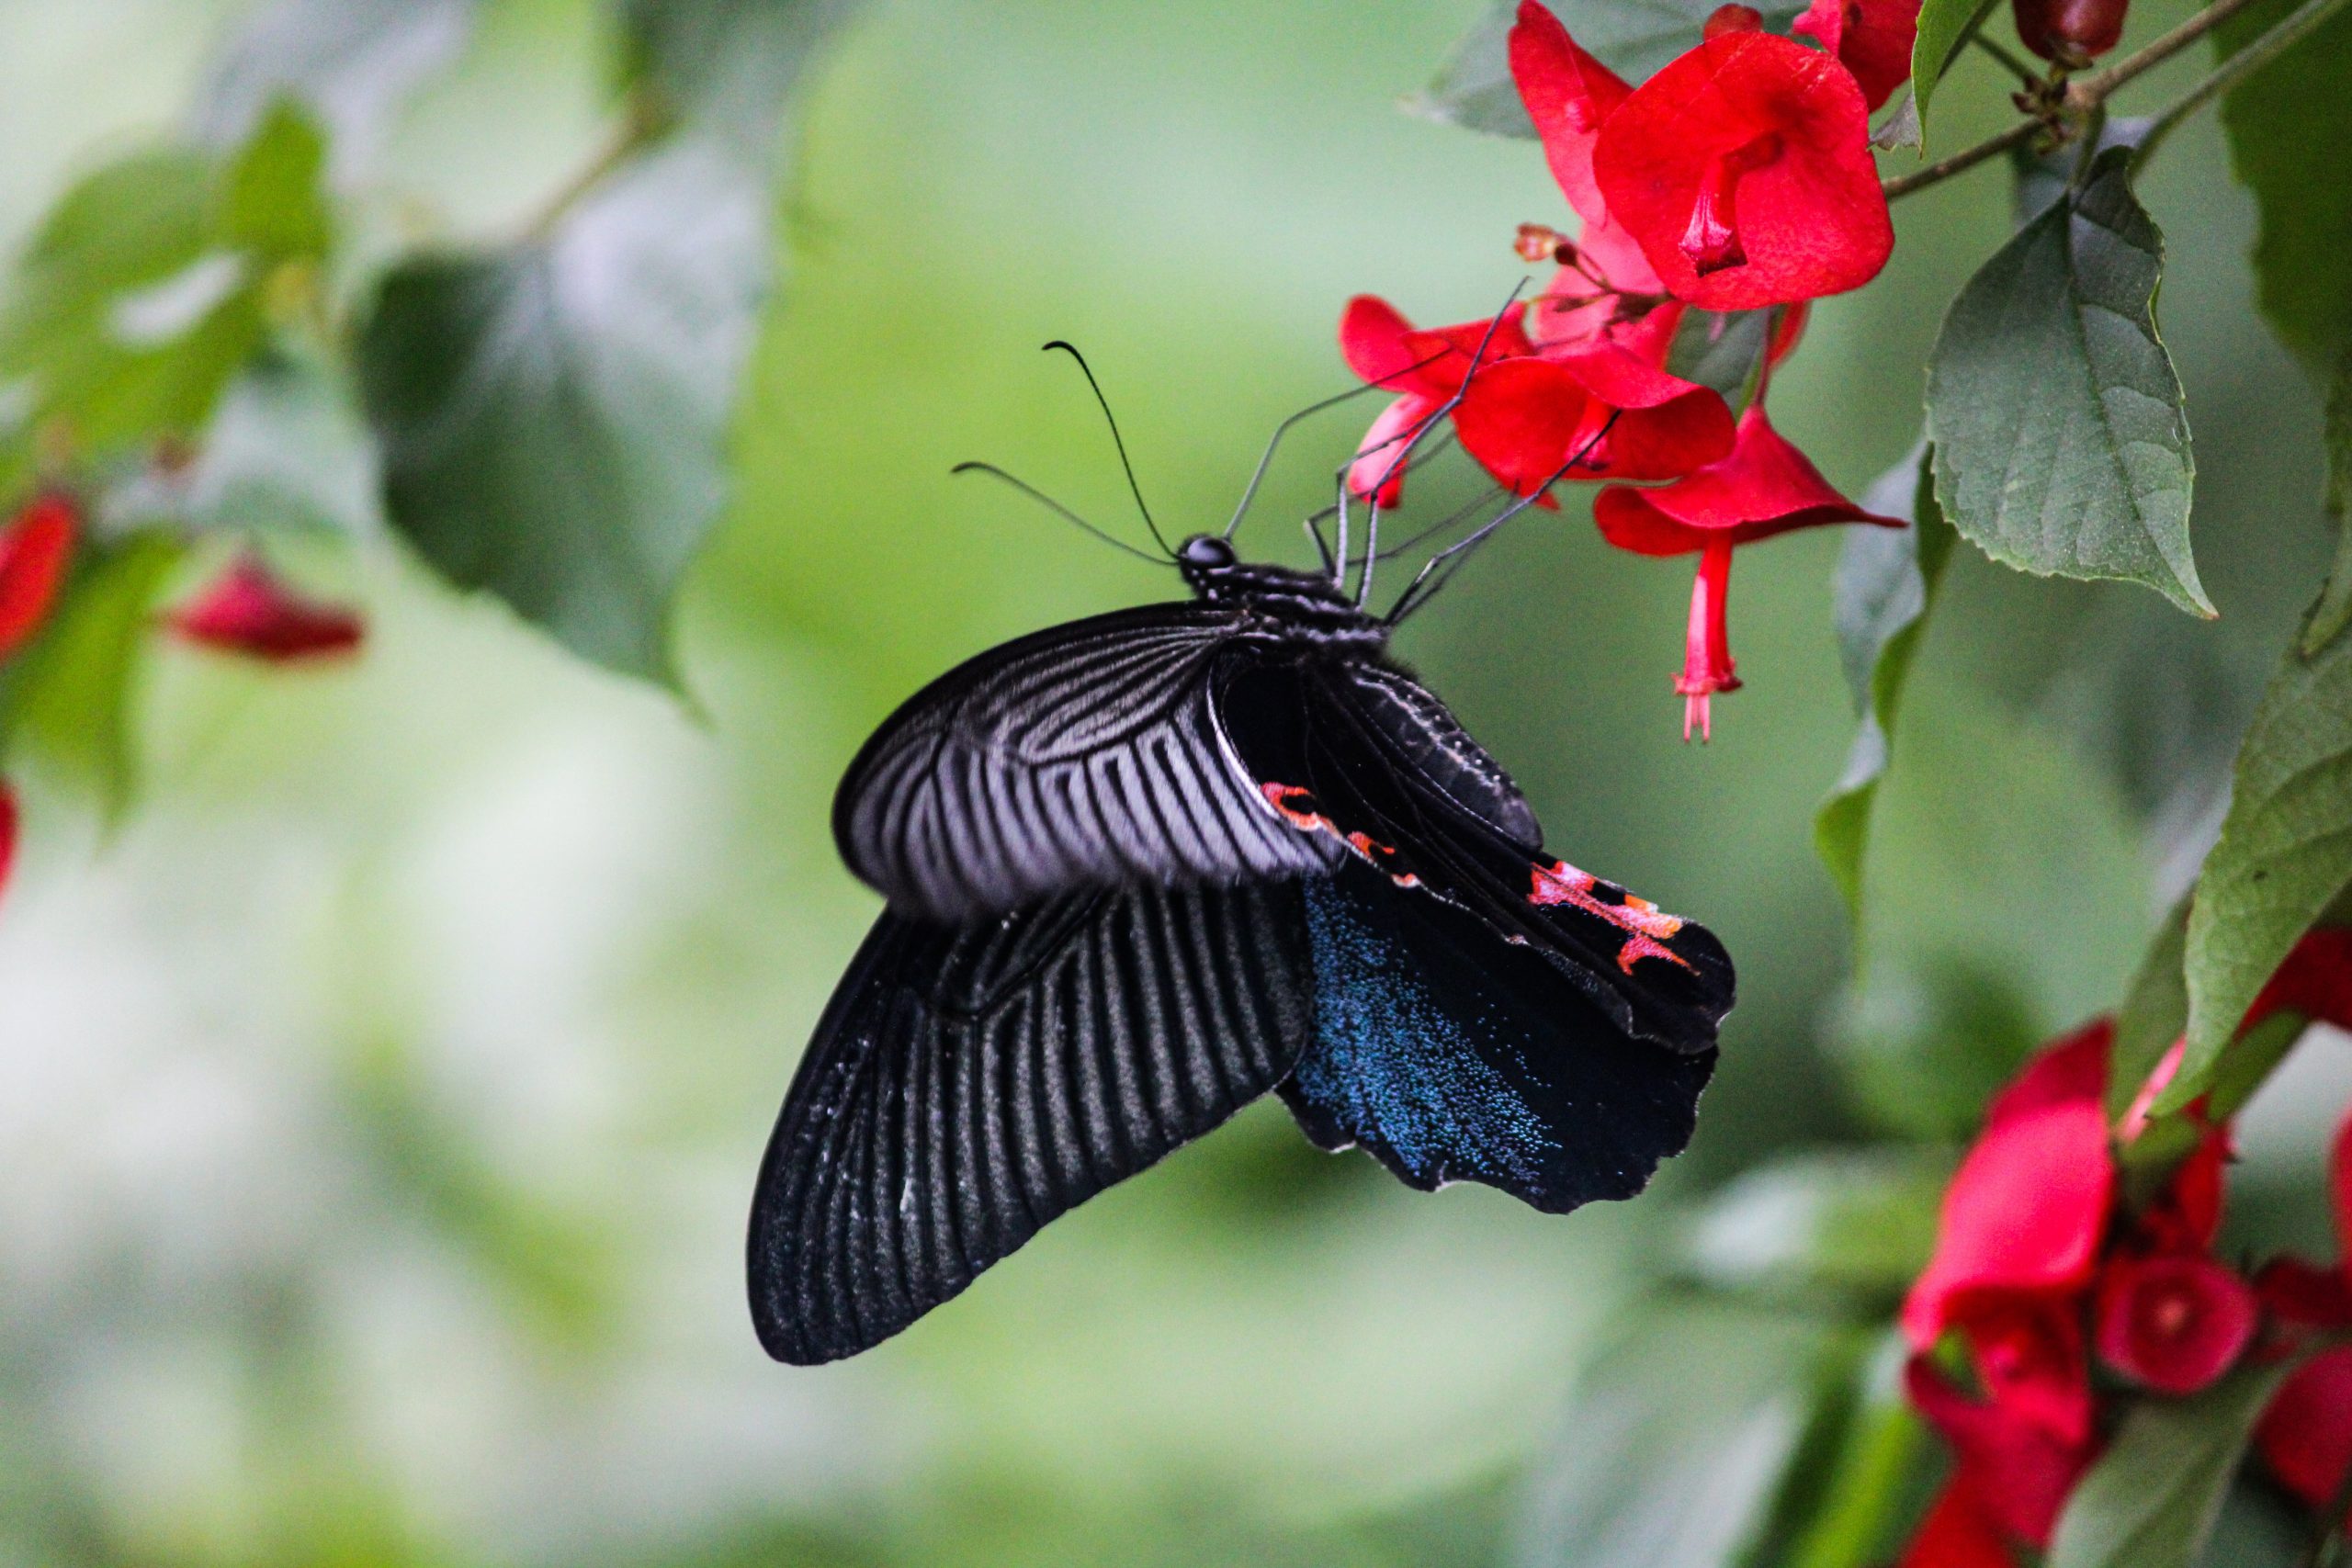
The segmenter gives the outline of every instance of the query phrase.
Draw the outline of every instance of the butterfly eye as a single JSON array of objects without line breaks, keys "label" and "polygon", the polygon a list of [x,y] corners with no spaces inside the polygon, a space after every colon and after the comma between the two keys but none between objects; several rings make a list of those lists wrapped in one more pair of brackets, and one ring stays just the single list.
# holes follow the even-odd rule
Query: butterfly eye
[{"label": "butterfly eye", "polygon": [[1194,536],[1185,541],[1180,551],[1180,560],[1184,568],[1195,570],[1217,570],[1232,567],[1236,561],[1235,552],[1227,542],[1215,535],[1203,534]]}]

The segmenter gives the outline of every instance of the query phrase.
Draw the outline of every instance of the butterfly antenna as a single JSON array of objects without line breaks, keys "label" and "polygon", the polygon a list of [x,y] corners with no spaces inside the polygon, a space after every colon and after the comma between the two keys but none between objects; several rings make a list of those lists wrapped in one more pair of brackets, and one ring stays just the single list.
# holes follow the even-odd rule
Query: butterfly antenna
[{"label": "butterfly antenna", "polygon": [[1066,340],[1053,340],[1043,345],[1043,351],[1062,350],[1076,361],[1094,395],[1108,424],[1127,483],[1148,529],[1163,553],[1172,559],[1174,553],[1158,526],[1143,497],[1120,431],[1106,398],[1090,367],[1077,348]]},{"label": "butterfly antenna", "polygon": [[[1612,411],[1604,424],[1539,486],[1463,539],[1437,553],[1425,564],[1382,621],[1392,628],[1430,602],[1460,569],[1469,554],[1508,522],[1529,508],[1587,457],[1609,434],[1623,411]],[[1432,582],[1431,575],[1451,560],[1453,564]]]},{"label": "butterfly antenna", "polygon": [[1392,458],[1370,493],[1374,499],[1367,516],[1365,550],[1361,568],[1355,603],[1359,610],[1368,604],[1372,591],[1374,565],[1380,558],[1378,548],[1379,495],[1429,431],[1461,404],[1496,336],[1528,287],[1529,279],[1522,277],[1514,287],[1500,308],[1490,320],[1458,385],[1447,400],[1417,424]]},{"label": "butterfly antenna", "polygon": [[1282,420],[1273,432],[1223,535],[1230,540],[1254,501],[1283,438],[1292,428],[1310,417],[1384,386],[1385,380],[1413,373],[1446,356],[1449,348],[1400,369],[1378,382],[1368,382],[1310,404]]},{"label": "butterfly antenna", "polygon": [[1085,519],[1058,502],[995,465],[978,461],[968,461],[956,465],[950,471],[953,476],[976,471],[995,478],[1038,502],[1084,531],[1114,547],[1158,566],[1167,564],[1163,559],[1117,538]]}]

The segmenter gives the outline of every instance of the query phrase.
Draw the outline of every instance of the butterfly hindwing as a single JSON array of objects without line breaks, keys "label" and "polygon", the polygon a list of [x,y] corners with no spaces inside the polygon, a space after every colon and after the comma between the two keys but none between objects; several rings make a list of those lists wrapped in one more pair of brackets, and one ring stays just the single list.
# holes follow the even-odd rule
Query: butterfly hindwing
[{"label": "butterfly hindwing", "polygon": [[773,1134],[753,1204],[749,1247],[752,1313],[763,1342],[777,1359],[806,1365],[850,1355],[898,1332],[1027,1240],[1043,1224],[1216,1126],[1287,1075],[1309,1037],[1310,981],[1300,884],[1294,881],[1213,887],[1087,890],[956,928],[884,913],[821,1020]]},{"label": "butterfly hindwing", "polygon": [[1210,604],[1170,604],[1115,613],[1037,633],[966,662],[910,699],[870,739],[843,779],[834,807],[835,837],[851,869],[903,911],[951,921],[1005,910],[1080,887],[1209,883],[1291,876],[1329,867],[1340,852],[1289,830],[1266,807],[1223,738],[1211,692],[1226,669],[1251,658],[1239,615]]},{"label": "butterfly hindwing", "polygon": [[1529,948],[1555,965],[1618,1031],[1674,1051],[1698,1053],[1713,1049],[1718,1023],[1734,1000],[1734,975],[1729,957],[1711,932],[1543,851],[1532,814],[1501,769],[1454,724],[1436,697],[1394,668],[1308,660],[1293,666],[1256,665],[1238,671],[1221,693],[1224,722],[1243,761],[1275,810],[1302,832],[1329,839],[1402,889],[1474,914],[1502,942]]},{"label": "butterfly hindwing", "polygon": [[1316,1038],[1281,1090],[1309,1138],[1329,1150],[1361,1145],[1408,1185],[1425,1190],[1464,1179],[1497,1187],[1552,1213],[1640,1192],[1661,1160],[1681,1151],[1693,1133],[1698,1098],[1713,1071],[1716,1052],[1674,1053],[1625,1036],[1556,966],[1528,949],[1500,942],[1478,919],[1442,899],[1414,896],[1366,865],[1352,865],[1306,888],[1317,1000]]}]

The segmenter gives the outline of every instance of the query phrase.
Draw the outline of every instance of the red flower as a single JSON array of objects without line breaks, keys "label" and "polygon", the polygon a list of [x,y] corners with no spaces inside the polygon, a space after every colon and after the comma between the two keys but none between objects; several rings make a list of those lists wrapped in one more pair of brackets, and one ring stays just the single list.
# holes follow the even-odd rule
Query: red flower
[{"label": "red flower", "polygon": [[1623,548],[1655,557],[1699,552],[1701,559],[1693,589],[1684,670],[1674,689],[1686,698],[1685,737],[1695,722],[1704,735],[1711,729],[1710,697],[1739,686],[1727,642],[1727,589],[1733,547],[1800,528],[1853,522],[1902,528],[1903,520],[1866,513],[1835,490],[1803,454],[1778,434],[1768,421],[1761,390],[1739,418],[1729,454],[1669,485],[1645,490],[1612,484],[1595,502],[1595,520],[1605,538]]},{"label": "red flower", "polygon": [[2007,1292],[2068,1294],[2086,1289],[2091,1280],[2116,1179],[2102,1101],[2112,1025],[2102,1021],[2045,1049],[1989,1108],[1986,1126],[1962,1163],[1944,1199],[1937,1250],[1904,1304],[1901,1322],[1915,1349],[1925,1351],[1973,1304],[1997,1302]]},{"label": "red flower", "polygon": [[2290,1375],[2258,1422],[2254,1438],[2256,1449],[2283,1485],[2314,1509],[2328,1508],[2341,1493],[2352,1464],[2352,1348],[2337,1348],[2322,1353]]},{"label": "red flower", "polygon": [[2045,59],[2077,68],[2119,43],[2129,0],[2013,0],[2014,17],[2019,38],[2032,51]]},{"label": "red flower", "polygon": [[364,624],[355,611],[306,600],[279,581],[257,557],[246,556],[168,618],[170,626],[182,638],[201,646],[278,663],[338,656],[356,650],[364,637]]},{"label": "red flower", "polygon": [[19,809],[14,789],[5,778],[0,778],[0,893],[5,893],[14,861],[19,832]]},{"label": "red flower", "polygon": [[1604,222],[1607,209],[1593,171],[1594,149],[1606,118],[1634,92],[1629,85],[1576,43],[1560,21],[1537,0],[1522,0],[1508,39],[1509,62],[1515,85],[1540,138],[1550,170],[1572,209],[1591,226]]},{"label": "red flower", "polygon": [[1998,1403],[1972,1400],[1951,1385],[1923,1358],[1914,1358],[1905,1367],[1905,1387],[1912,1403],[1951,1444],[1957,1460],[1952,1486],[1965,1494],[1971,1506],[2003,1536],[2039,1547],[2046,1546],[2065,1498],[2096,1453],[2095,1443],[2064,1441],[2036,1422],[2023,1419]]},{"label": "red flower", "polygon": [[1455,426],[1466,451],[1516,494],[1530,495],[1544,490],[1580,451],[1577,467],[1588,473],[1635,479],[1665,479],[1721,457],[1731,449],[1735,430],[1727,406],[1714,390],[1670,375],[1615,343],[1603,343],[1567,353],[1507,361],[1478,373],[1456,412]]},{"label": "red flower", "polygon": [[1998,1297],[1984,1297],[1972,1304],[1960,1324],[1984,1393],[1995,1403],[2018,1418],[2038,1426],[2064,1442],[2080,1444],[2090,1438],[2094,1413],[2087,1356],[2078,1313],[2071,1298],[2018,1292]]},{"label": "red flower", "polygon": [[38,629],[55,602],[78,536],[80,517],[75,503],[62,495],[51,493],[39,496],[21,509],[0,534],[0,659],[15,651]]},{"label": "red flower", "polygon": [[1592,156],[1597,184],[1611,217],[1632,233],[1668,293],[1706,309],[1737,310],[1850,290],[1876,276],[1892,250],[1893,231],[1868,144],[1867,107],[1853,76],[1826,54],[1744,26],[1710,27],[1713,35],[1634,91],[1603,122]]},{"label": "red flower", "polygon": [[1348,481],[1353,493],[1370,496],[1376,488],[1380,505],[1392,508],[1399,502],[1409,445],[1421,426],[1462,389],[1474,367],[1533,353],[1517,310],[1498,318],[1421,332],[1385,300],[1366,294],[1349,300],[1340,324],[1340,344],[1348,365],[1365,381],[1402,394],[1378,416],[1360,445]]},{"label": "red flower", "polygon": [[1869,110],[1876,111],[1909,76],[1920,0],[1814,0],[1792,26],[1793,31],[1810,35],[1849,69],[1861,89]]},{"label": "red flower", "polygon": [[2161,1393],[2183,1395],[2203,1389],[2227,1371],[2254,1338],[2258,1315],[2254,1290],[2233,1271],[2203,1254],[2182,1252],[2115,1259],[2102,1275],[2096,1309],[2098,1348],[2105,1362]]},{"label": "red flower", "polygon": [[2322,927],[2303,935],[2255,999],[2239,1029],[2241,1033],[2251,1030],[2275,1014],[2291,1011],[2308,1020],[2352,1028],[2352,930]]},{"label": "red flower", "polygon": [[1898,1568],[2015,1568],[2016,1560],[1997,1524],[1972,1487],[1955,1477],[1938,1496],[1899,1562]]}]

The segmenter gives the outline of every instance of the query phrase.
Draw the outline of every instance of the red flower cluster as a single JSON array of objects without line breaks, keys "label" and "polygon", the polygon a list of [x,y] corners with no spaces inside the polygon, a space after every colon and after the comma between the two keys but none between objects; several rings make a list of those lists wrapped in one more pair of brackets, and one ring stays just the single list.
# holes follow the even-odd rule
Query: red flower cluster
[{"label": "red flower cluster", "polygon": [[[1674,687],[1685,699],[1685,732],[1710,728],[1709,698],[1740,684],[1728,648],[1726,598],[1734,547],[1798,528],[1841,523],[1902,524],[1858,509],[1772,427],[1763,407],[1770,367],[1795,347],[1809,300],[1858,287],[1878,274],[1892,248],[1892,228],[1870,154],[1868,113],[1905,79],[1918,0],[1818,0],[1803,22],[1822,50],[1765,33],[1754,9],[1725,5],[1710,18],[1701,43],[1636,88],[1583,50],[1549,9],[1524,0],[1508,41],[1511,72],[1558,186],[1583,225],[1573,240],[1540,224],[1521,227],[1521,254],[1558,265],[1540,298],[1497,319],[1418,332],[1385,301],[1360,296],[1344,311],[1340,336],[1349,365],[1368,382],[1398,393],[1360,443],[1349,486],[1381,507],[1396,504],[1412,443],[1448,414],[1464,450],[1510,493],[1542,500],[1564,479],[1608,479],[1594,513],[1607,541],[1642,555],[1698,555],[1684,669]],[[1690,312],[1776,311],[1745,410],[1668,367],[1685,328],[1720,333],[1725,321]]]},{"label": "red flower cluster", "polygon": [[[361,619],[348,609],[312,603],[289,591],[255,556],[246,556],[166,619],[171,630],[189,642],[277,663],[345,654],[357,648],[365,632]],[[84,528],[81,508],[65,493],[51,491],[40,494],[0,527],[0,664],[17,653],[49,620],[62,591]],[[20,811],[14,787],[0,777],[0,892],[6,886],[19,835]]]},{"label": "red flower cluster", "polygon": [[257,556],[247,554],[169,617],[168,625],[181,638],[202,647],[277,663],[336,657],[356,651],[364,638],[364,623],[356,614],[345,607],[320,604],[300,596],[277,579]]},{"label": "red flower cluster", "polygon": [[[2231,1144],[2228,1125],[2205,1125],[2198,1145],[2150,1200],[2127,1205],[2120,1194],[2115,1138],[2129,1143],[2147,1126],[2147,1109],[2179,1064],[2176,1045],[2111,1137],[2105,1109],[2113,1026],[2104,1019],[2043,1050],[1988,1107],[1985,1123],[1946,1192],[1936,1253],[1904,1304],[1901,1324],[1914,1353],[1905,1374],[1910,1399],[1954,1450],[1955,1470],[1905,1558],[1906,1568],[2011,1568],[2018,1546],[2046,1547],[2068,1494],[2101,1448],[2105,1389],[2175,1397],[2204,1389],[2247,1355],[2290,1349],[2298,1329],[2352,1327],[2352,1285],[2343,1272],[2282,1261],[2251,1281],[2213,1256]],[[2262,1449],[2287,1484],[2320,1506],[2352,1466],[2352,1351],[2314,1359],[2288,1383],[2264,1421]],[[2352,933],[2325,931],[2306,938],[2247,1014],[2245,1030],[2282,1010],[2344,1024],[2352,1015]],[[2338,1142],[2338,1212],[2352,1237],[2352,1144]],[[1948,1335],[1964,1350],[1976,1390],[1963,1391],[1936,1357]]]},{"label": "red flower cluster", "polygon": [[[56,602],[73,558],[82,526],[79,509],[68,497],[53,492],[36,496],[0,529],[0,662],[4,662],[28,643],[48,617]],[[19,808],[12,784],[0,777],[0,891],[6,890],[19,832]]]}]

